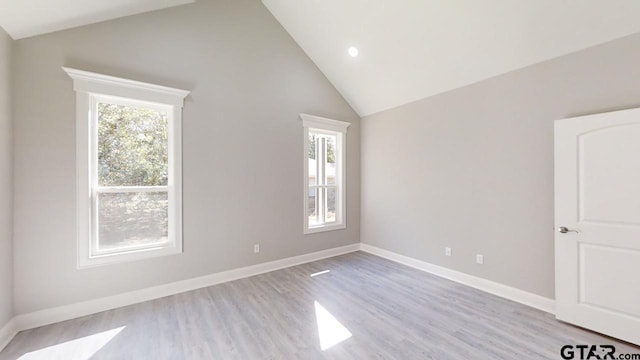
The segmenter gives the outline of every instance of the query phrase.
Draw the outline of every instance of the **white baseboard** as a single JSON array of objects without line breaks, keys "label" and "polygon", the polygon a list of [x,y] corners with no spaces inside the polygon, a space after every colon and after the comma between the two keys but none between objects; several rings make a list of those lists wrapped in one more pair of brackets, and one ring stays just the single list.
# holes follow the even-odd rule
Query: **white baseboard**
[{"label": "white baseboard", "polygon": [[488,280],[425,262],[366,244],[359,243],[254,265],[148,288],[106,297],[38,311],[15,316],[0,331],[0,352],[18,332],[29,329],[142,302],[252,276],[360,250],[409,266],[498,296],[530,306],[550,313],[554,313],[555,304],[554,300]]},{"label": "white baseboard", "polygon": [[360,243],[349,245],[297,256],[249,266],[166,284],[111,296],[38,311],[15,316],[0,332],[0,351],[4,348],[17,332],[100,312],[193,290],[290,267],[360,250]]},{"label": "white baseboard", "polygon": [[515,288],[485,279],[429,263],[366,244],[361,243],[359,248],[363,251],[409,266],[453,281],[487,292],[552,314],[555,314],[555,301],[551,299]]},{"label": "white baseboard", "polygon": [[0,351],[9,343],[18,332],[18,330],[14,319],[11,319],[10,321],[1,328],[0,329]]}]

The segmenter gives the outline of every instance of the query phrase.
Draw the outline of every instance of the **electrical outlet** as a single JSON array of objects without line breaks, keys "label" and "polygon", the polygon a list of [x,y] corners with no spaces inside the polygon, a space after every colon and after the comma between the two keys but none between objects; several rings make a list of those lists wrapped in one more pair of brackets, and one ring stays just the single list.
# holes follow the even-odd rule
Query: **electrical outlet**
[{"label": "electrical outlet", "polygon": [[479,254],[477,254],[476,257],[476,263],[478,264],[482,264],[484,263],[484,259],[483,255]]},{"label": "electrical outlet", "polygon": [[259,244],[255,244],[254,247],[254,253],[259,253],[260,251],[260,246]]},{"label": "electrical outlet", "polygon": [[445,250],[445,255],[449,257],[452,256],[452,249],[450,247],[446,247]]}]

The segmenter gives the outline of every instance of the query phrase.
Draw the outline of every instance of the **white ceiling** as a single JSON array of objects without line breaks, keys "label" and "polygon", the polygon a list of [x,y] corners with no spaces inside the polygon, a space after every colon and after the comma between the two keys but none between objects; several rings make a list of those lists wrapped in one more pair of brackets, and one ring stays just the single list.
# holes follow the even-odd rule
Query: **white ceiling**
[{"label": "white ceiling", "polygon": [[0,26],[14,39],[18,39],[84,25],[136,14],[160,9],[194,2],[196,0],[0,0]]},{"label": "white ceiling", "polygon": [[[640,31],[640,0],[339,0],[261,0],[360,115],[367,115],[417,100],[591,46]],[[357,46],[360,56],[352,59],[347,52],[348,46]]]}]

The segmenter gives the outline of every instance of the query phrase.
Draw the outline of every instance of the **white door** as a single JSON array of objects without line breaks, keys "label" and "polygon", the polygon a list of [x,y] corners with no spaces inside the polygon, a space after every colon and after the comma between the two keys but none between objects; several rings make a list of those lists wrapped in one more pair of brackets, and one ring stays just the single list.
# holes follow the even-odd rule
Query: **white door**
[{"label": "white door", "polygon": [[555,121],[555,217],[556,315],[558,319],[640,345],[640,109],[627,110]]}]

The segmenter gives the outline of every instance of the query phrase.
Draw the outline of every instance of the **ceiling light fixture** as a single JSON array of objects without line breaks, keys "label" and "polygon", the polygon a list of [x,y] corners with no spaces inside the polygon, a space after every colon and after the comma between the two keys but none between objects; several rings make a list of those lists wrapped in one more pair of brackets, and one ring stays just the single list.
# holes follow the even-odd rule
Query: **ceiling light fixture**
[{"label": "ceiling light fixture", "polygon": [[352,46],[348,48],[348,52],[351,57],[357,57],[359,53],[359,51],[356,47]]}]

